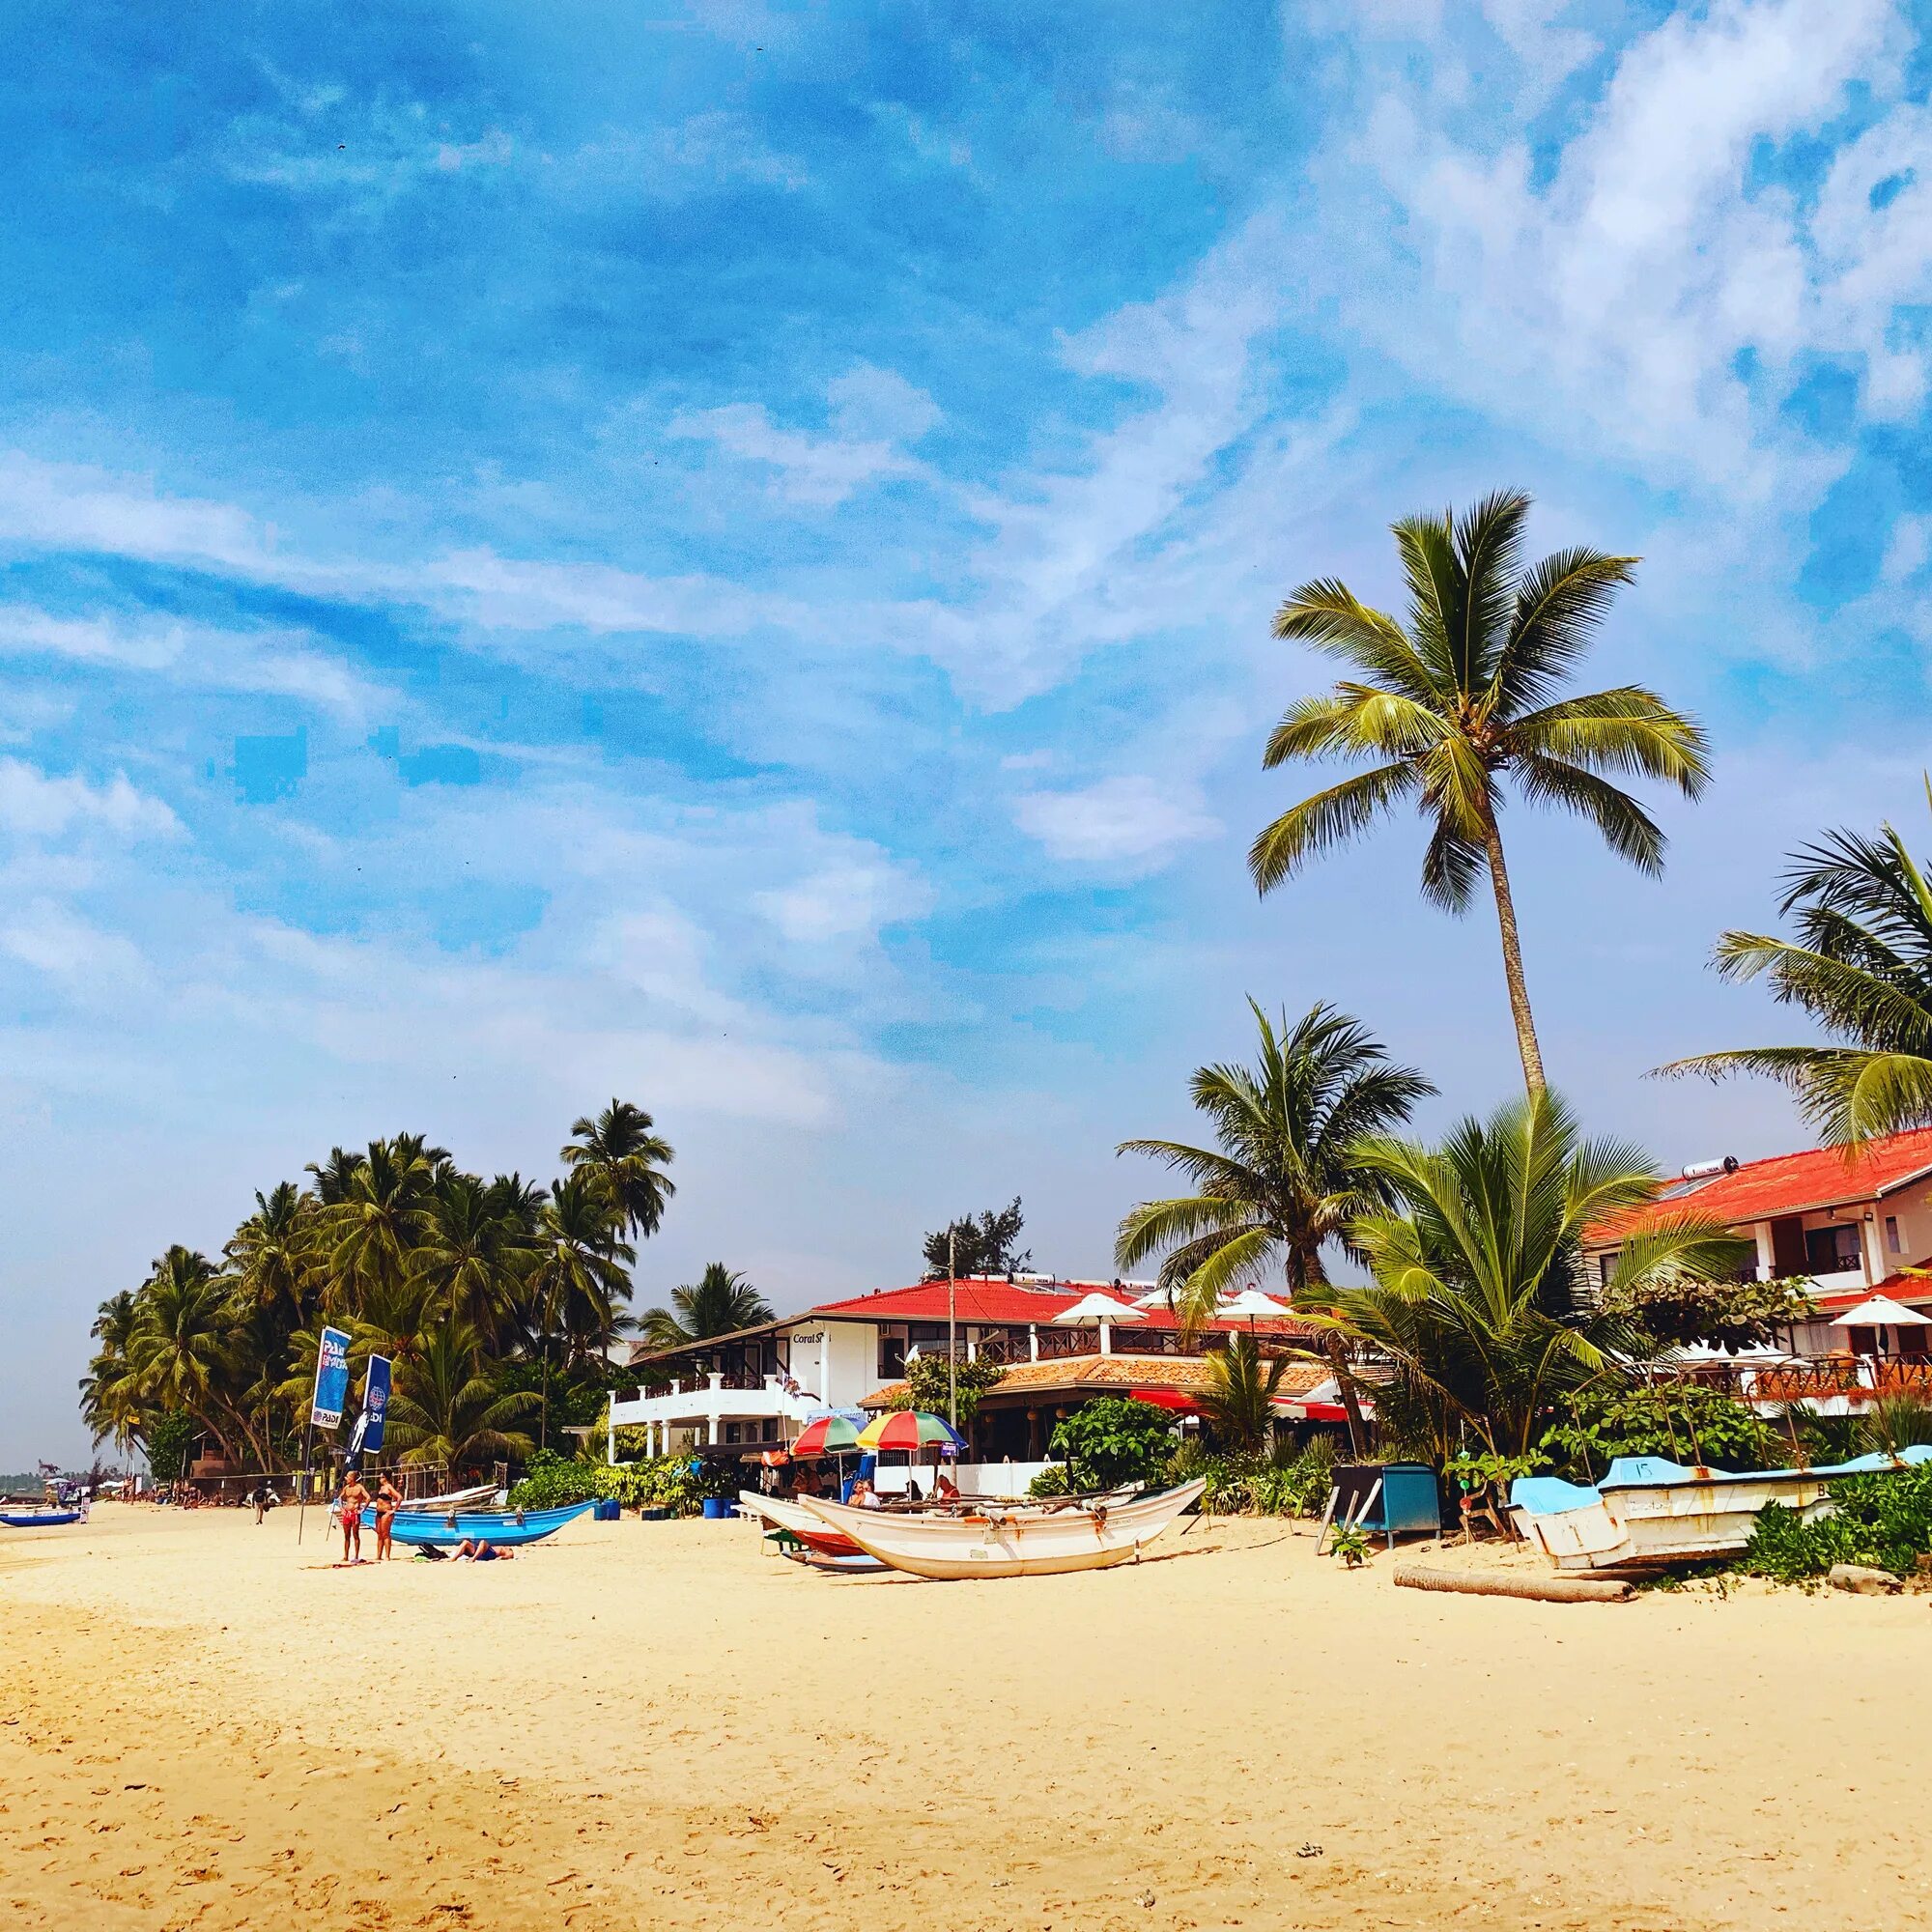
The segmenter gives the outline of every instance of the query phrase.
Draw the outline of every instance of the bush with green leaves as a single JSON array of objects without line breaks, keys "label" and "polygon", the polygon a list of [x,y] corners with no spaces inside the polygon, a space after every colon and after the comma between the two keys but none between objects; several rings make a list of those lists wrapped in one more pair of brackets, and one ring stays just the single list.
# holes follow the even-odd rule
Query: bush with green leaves
[{"label": "bush with green leaves", "polygon": [[998,1384],[1005,1375],[1005,1367],[983,1355],[970,1360],[962,1356],[952,1369],[944,1352],[913,1356],[906,1362],[904,1386],[890,1404],[895,1410],[912,1409],[947,1416],[956,1389],[957,1415],[961,1426],[971,1421],[984,1394]]},{"label": "bush with green leaves", "polygon": [[553,1451],[539,1450],[532,1456],[521,1480],[509,1490],[509,1507],[528,1510],[557,1508],[611,1494],[610,1466],[557,1454]]},{"label": "bush with green leaves", "polygon": [[1337,1453],[1332,1440],[1318,1436],[1298,1453],[1282,1444],[1272,1456],[1231,1456],[1212,1451],[1195,1437],[1181,1447],[1169,1465],[1166,1478],[1175,1484],[1199,1478],[1206,1483],[1200,1506],[1204,1513],[1213,1515],[1248,1514],[1282,1517],[1319,1518],[1327,1503]]},{"label": "bush with green leaves", "polygon": [[1050,1444],[1051,1453],[1066,1463],[1072,1487],[1078,1493],[1155,1482],[1174,1452],[1174,1421],[1167,1411],[1132,1398],[1104,1397],[1086,1404],[1055,1428]]},{"label": "bush with green leaves", "polygon": [[162,1413],[150,1428],[146,1446],[150,1468],[156,1482],[171,1482],[183,1477],[199,1426],[191,1414],[184,1410],[174,1410]]},{"label": "bush with green leaves", "polygon": [[1923,1465],[1848,1478],[1832,1485],[1833,1513],[1808,1523],[1784,1506],[1773,1502],[1760,1511],[1740,1566],[1746,1573],[1786,1582],[1802,1582],[1824,1575],[1835,1563],[1860,1564],[1903,1576],[1932,1549],[1932,1465]]},{"label": "bush with green leaves", "polygon": [[1782,1466],[1791,1461],[1789,1442],[1744,1403],[1721,1390],[1703,1385],[1676,1383],[1652,1386],[1600,1385],[1577,1391],[1565,1398],[1557,1420],[1542,1435],[1541,1451],[1557,1466],[1586,1481],[1601,1477],[1615,1457],[1647,1455],[1731,1470],[1752,1470]]}]

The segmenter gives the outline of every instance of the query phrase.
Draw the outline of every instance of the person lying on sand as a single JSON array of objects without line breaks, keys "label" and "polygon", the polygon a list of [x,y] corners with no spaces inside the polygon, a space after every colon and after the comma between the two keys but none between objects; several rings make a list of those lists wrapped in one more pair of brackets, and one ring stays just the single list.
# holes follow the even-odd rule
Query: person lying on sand
[{"label": "person lying on sand", "polygon": [[356,1471],[351,1470],[336,1500],[344,1541],[343,1559],[345,1563],[361,1561],[360,1550],[361,1511],[371,1499]]},{"label": "person lying on sand", "polygon": [[498,1560],[513,1560],[514,1552],[508,1549],[496,1548],[486,1539],[475,1539],[464,1538],[453,1554],[458,1558],[483,1562]]}]

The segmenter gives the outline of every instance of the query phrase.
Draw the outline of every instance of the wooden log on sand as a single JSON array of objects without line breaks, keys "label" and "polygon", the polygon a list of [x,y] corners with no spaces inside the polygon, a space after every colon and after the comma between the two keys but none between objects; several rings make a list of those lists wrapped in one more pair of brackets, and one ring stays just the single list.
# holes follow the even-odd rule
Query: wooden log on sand
[{"label": "wooden log on sand", "polygon": [[1632,1584],[1607,1577],[1538,1575],[1521,1573],[1447,1570],[1412,1562],[1396,1565],[1393,1581],[1399,1587],[1509,1598],[1550,1603],[1608,1603],[1628,1601],[1634,1593]]}]

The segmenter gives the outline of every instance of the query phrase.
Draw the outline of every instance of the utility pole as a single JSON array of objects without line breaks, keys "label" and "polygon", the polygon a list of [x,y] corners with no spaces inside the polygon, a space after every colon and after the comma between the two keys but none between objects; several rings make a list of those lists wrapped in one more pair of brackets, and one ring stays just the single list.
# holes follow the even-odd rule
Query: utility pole
[{"label": "utility pole", "polygon": [[949,1231],[949,1402],[950,1406],[949,1422],[956,1430],[957,1423],[956,1329],[956,1225]]}]

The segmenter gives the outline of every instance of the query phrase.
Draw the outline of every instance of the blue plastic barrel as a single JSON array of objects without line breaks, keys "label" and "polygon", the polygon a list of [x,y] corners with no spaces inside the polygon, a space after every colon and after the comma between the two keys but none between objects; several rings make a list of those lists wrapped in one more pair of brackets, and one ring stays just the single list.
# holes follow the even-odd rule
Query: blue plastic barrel
[{"label": "blue plastic barrel", "polygon": [[727,1520],[732,1516],[734,1505],[732,1499],[725,1497],[709,1497],[702,1499],[702,1514],[705,1520]]}]

